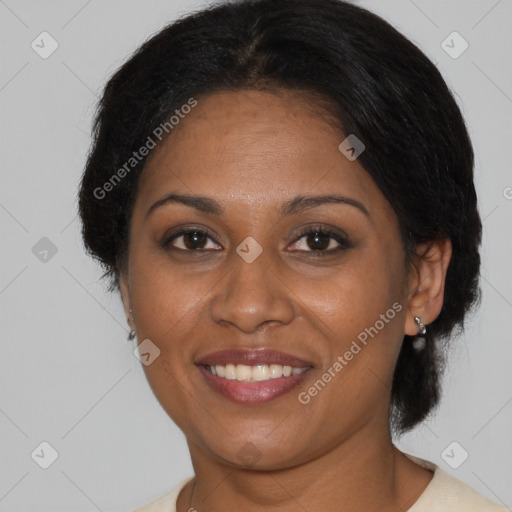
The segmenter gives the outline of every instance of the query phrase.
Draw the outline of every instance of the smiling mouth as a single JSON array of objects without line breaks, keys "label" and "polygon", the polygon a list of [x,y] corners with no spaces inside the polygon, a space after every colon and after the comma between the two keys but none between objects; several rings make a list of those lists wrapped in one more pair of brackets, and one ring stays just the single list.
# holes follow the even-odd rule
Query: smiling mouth
[{"label": "smiling mouth", "polygon": [[298,375],[306,371],[310,367],[293,367],[288,365],[274,364],[260,364],[256,365],[232,364],[224,365],[204,365],[207,371],[220,378],[228,380],[235,380],[241,382],[259,382],[268,381],[285,377],[289,377],[293,375]]},{"label": "smiling mouth", "polygon": [[263,348],[251,349],[237,347],[214,352],[198,358],[194,363],[201,373],[210,390],[238,404],[255,405],[273,400],[288,393],[307,377],[313,367],[313,363],[298,356],[272,349],[267,347]]},{"label": "smiling mouth", "polygon": [[[288,394],[305,379],[312,367],[293,367],[276,364],[264,365],[240,365],[228,364],[226,365],[196,365],[210,388],[221,396],[237,404],[252,405],[262,404],[271,401]],[[224,370],[224,376],[219,375],[219,368],[221,374]]]}]

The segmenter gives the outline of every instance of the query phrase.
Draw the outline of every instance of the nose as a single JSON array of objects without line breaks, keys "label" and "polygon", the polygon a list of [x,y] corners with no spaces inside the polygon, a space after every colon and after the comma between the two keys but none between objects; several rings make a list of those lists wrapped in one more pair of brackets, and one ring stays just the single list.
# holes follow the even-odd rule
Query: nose
[{"label": "nose", "polygon": [[232,325],[245,333],[253,333],[265,325],[285,325],[293,321],[295,310],[292,299],[293,295],[276,269],[272,268],[264,252],[254,261],[249,263],[240,258],[238,254],[233,254],[230,271],[224,280],[216,287],[216,292],[211,301],[211,312],[212,318],[216,323]]}]

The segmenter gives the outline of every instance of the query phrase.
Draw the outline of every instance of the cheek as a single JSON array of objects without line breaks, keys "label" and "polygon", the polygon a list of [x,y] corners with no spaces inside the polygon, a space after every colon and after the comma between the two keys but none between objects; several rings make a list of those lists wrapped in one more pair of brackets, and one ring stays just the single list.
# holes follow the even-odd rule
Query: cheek
[{"label": "cheek", "polygon": [[[391,384],[395,362],[403,339],[404,308],[401,283],[404,275],[400,253],[389,254],[389,258],[382,257],[382,247],[377,250],[369,248],[361,251],[328,279],[323,280],[322,284],[301,281],[304,289],[296,290],[297,296],[310,297],[307,310],[311,312],[310,321],[317,331],[321,331],[329,341],[322,370],[316,377],[320,378],[330,367],[335,376],[328,392],[331,405],[340,410],[353,409],[356,416],[366,410],[373,410],[382,403],[388,391],[386,384]],[[357,403],[353,399],[354,395],[358,397]],[[337,368],[332,367],[338,361]]]},{"label": "cheek", "polygon": [[203,320],[204,306],[208,298],[208,291],[212,289],[214,282],[208,274],[191,276],[175,270],[162,256],[155,257],[141,253],[133,255],[130,265],[132,300],[139,343],[146,339],[150,340],[160,349],[160,355],[153,364],[144,367],[149,382],[157,396],[170,393],[178,402],[184,393],[172,392],[172,387],[180,386],[189,378],[190,364],[194,356],[194,332]]},{"label": "cheek", "polygon": [[178,333],[183,333],[190,329],[200,310],[202,305],[207,298],[207,292],[212,289],[214,283],[213,276],[208,272],[196,273],[185,272],[167,259],[165,255],[142,249],[132,253],[130,265],[132,297],[136,320],[138,333],[163,344],[170,339],[179,339]]},{"label": "cheek", "polygon": [[323,279],[317,280],[303,279],[294,284],[294,291],[298,297],[302,297],[311,312],[325,323],[331,329],[332,333],[342,333],[344,338],[355,336],[366,327],[372,325],[396,302],[402,301],[401,284],[403,271],[398,265],[387,263],[396,261],[392,258],[383,258],[374,250],[360,250],[338,268]]},{"label": "cheek", "polygon": [[193,369],[190,363],[194,356],[193,345],[194,331],[201,322],[201,315],[208,285],[204,279],[192,278],[173,272],[169,265],[155,264],[148,257],[138,259],[134,256],[131,266],[131,281],[133,308],[136,313],[136,322],[138,342],[148,339],[158,347],[160,354],[150,365],[143,367],[148,382],[154,394],[164,409],[180,428],[186,428],[195,416],[194,402],[189,399],[193,395],[189,382]]},{"label": "cheek", "polygon": [[[394,367],[403,336],[403,322],[404,308],[399,284],[401,277],[399,265],[387,265],[385,259],[379,259],[369,253],[357,257],[329,279],[324,281],[321,287],[306,283],[303,290],[296,290],[298,296],[308,296],[312,299],[308,302],[309,321],[316,333],[321,332],[327,341],[322,368],[317,371],[312,388],[304,389],[305,400],[310,399],[310,413],[321,415],[329,411],[336,411],[339,416],[338,426],[343,425],[342,431],[349,431],[378,412],[386,414]],[[329,382],[326,386],[315,384],[320,380]]]}]

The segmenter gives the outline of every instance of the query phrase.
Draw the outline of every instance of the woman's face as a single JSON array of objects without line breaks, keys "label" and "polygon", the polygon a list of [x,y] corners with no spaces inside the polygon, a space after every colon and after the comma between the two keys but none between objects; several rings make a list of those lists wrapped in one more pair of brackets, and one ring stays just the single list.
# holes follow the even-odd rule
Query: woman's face
[{"label": "woman's face", "polygon": [[[131,222],[128,267],[121,279],[124,302],[131,305],[139,343],[148,338],[161,352],[144,370],[159,402],[185,434],[192,452],[214,463],[277,469],[308,461],[333,449],[355,433],[386,437],[392,373],[403,337],[408,288],[407,275],[397,219],[389,203],[357,159],[350,161],[338,148],[346,137],[296,93],[220,92],[198,99],[198,103],[148,161],[141,180]],[[262,348],[282,352],[305,362],[271,367],[281,361],[275,354],[257,359]],[[234,380],[209,373],[206,362],[220,363],[231,378],[234,364],[243,364]],[[230,349],[246,349],[246,358],[236,359],[232,353],[214,360],[211,354]],[[285,365],[308,369],[297,376],[279,376]],[[160,201],[171,194],[189,199]],[[263,381],[251,382],[236,379],[254,377]],[[255,369],[255,363],[269,364]]]}]

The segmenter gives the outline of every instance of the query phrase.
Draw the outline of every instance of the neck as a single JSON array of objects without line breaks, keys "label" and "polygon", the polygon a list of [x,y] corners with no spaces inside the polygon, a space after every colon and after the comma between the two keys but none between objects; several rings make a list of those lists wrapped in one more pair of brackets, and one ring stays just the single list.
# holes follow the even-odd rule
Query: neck
[{"label": "neck", "polygon": [[216,510],[250,510],[254,512],[265,511],[271,508],[276,512],[295,512],[302,509],[311,512],[319,511],[388,512],[410,508],[431,480],[433,474],[412,462],[393,446],[389,431],[369,436],[361,430],[335,448],[300,465],[267,471],[242,469],[218,463],[218,459],[207,458],[199,447],[189,443],[190,452],[196,476],[179,495],[177,512],[184,512],[196,509],[200,512],[208,512]]}]

